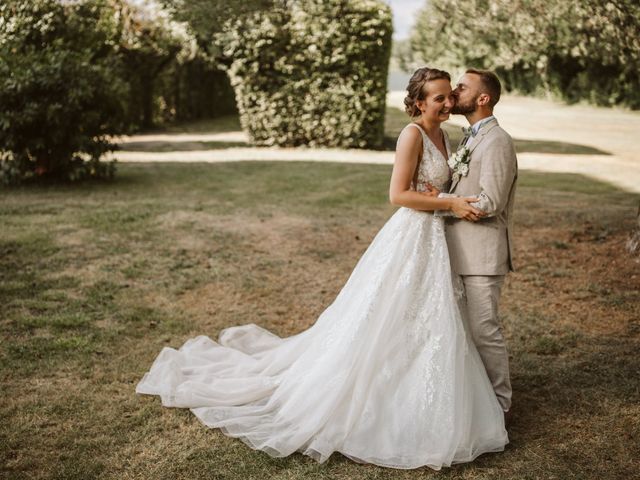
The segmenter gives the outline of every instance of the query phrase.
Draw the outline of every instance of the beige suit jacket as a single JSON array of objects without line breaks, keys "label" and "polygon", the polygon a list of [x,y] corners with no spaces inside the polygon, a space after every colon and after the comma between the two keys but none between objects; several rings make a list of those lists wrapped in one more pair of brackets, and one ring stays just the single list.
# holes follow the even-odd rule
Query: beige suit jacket
[{"label": "beige suit jacket", "polygon": [[471,153],[468,175],[453,181],[448,193],[458,196],[479,196],[480,200],[473,205],[486,212],[488,216],[475,223],[455,218],[448,217],[446,221],[446,235],[453,272],[462,275],[503,275],[514,269],[511,237],[514,199],[518,171],[516,154],[512,139],[498,124],[497,119],[493,119],[482,126],[468,147]]}]

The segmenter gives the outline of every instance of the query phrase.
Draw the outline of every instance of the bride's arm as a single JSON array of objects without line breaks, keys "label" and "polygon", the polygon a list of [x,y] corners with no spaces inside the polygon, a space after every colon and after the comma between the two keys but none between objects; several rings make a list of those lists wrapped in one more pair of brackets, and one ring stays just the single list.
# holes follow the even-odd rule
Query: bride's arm
[{"label": "bride's arm", "polygon": [[420,132],[413,128],[406,128],[400,135],[397,145],[393,170],[390,183],[389,198],[391,204],[424,211],[447,210],[452,212],[458,217],[474,221],[480,217],[482,212],[469,204],[479,199],[475,198],[456,197],[452,198],[439,198],[411,190],[410,186],[418,163],[418,159],[421,153],[422,140]]}]

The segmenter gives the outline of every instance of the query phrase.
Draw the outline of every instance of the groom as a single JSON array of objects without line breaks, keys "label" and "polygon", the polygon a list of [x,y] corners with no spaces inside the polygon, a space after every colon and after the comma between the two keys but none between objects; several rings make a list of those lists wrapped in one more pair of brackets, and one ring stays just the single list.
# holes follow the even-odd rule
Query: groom
[{"label": "groom", "polygon": [[462,130],[466,133],[458,149],[459,169],[454,168],[453,182],[448,193],[440,196],[477,196],[480,200],[472,205],[487,214],[476,222],[453,218],[446,218],[446,235],[453,272],[461,276],[464,284],[469,324],[473,340],[482,359],[498,400],[506,414],[510,409],[512,391],[510,382],[508,355],[498,315],[498,304],[506,272],[513,270],[511,236],[514,198],[517,175],[517,160],[512,139],[499,125],[492,111],[499,100],[501,92],[501,83],[493,72],[469,69],[460,79],[454,91],[456,103],[451,113],[464,115],[471,126]]}]

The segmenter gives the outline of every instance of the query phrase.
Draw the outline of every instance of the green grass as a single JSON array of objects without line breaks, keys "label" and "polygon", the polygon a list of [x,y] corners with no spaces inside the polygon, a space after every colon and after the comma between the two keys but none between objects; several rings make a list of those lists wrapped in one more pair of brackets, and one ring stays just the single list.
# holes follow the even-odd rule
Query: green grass
[{"label": "green grass", "polygon": [[215,338],[222,327],[253,322],[284,336],[307,329],[338,292],[361,254],[394,209],[386,202],[390,166],[275,162],[245,162],[229,164],[123,164],[112,183],[17,188],[0,192],[0,478],[129,479],[385,479],[434,478],[461,479],[582,479],[631,478],[639,468],[635,447],[640,437],[640,328],[638,313],[640,282],[636,260],[626,256],[623,246],[635,220],[638,197],[578,175],[521,172],[516,204],[516,271],[506,282],[501,313],[511,353],[514,394],[514,417],[507,451],[435,473],[429,470],[398,471],[354,463],[335,453],[323,466],[299,454],[275,460],[200,424],[189,411],[162,408],[156,398],[135,396],[134,387],[163,346],[178,346],[188,338],[202,333]]},{"label": "green grass", "polygon": [[142,132],[140,133],[154,133],[158,132],[169,133],[202,133],[223,132],[236,131],[241,130],[238,115],[227,115],[220,117],[188,122],[184,122],[168,125]]}]

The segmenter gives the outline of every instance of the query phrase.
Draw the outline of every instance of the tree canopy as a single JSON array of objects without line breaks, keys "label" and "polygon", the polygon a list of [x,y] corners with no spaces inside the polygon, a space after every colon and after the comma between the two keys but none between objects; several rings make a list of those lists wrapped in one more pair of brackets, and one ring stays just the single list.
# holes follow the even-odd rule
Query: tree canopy
[{"label": "tree canopy", "polygon": [[529,93],[546,91],[554,93],[569,101],[585,100],[602,105],[623,105],[640,109],[640,35],[640,4],[635,0],[429,0],[419,15],[411,37],[409,53],[405,53],[404,64],[426,63],[450,68],[469,67],[493,69],[505,80],[507,88]]}]

